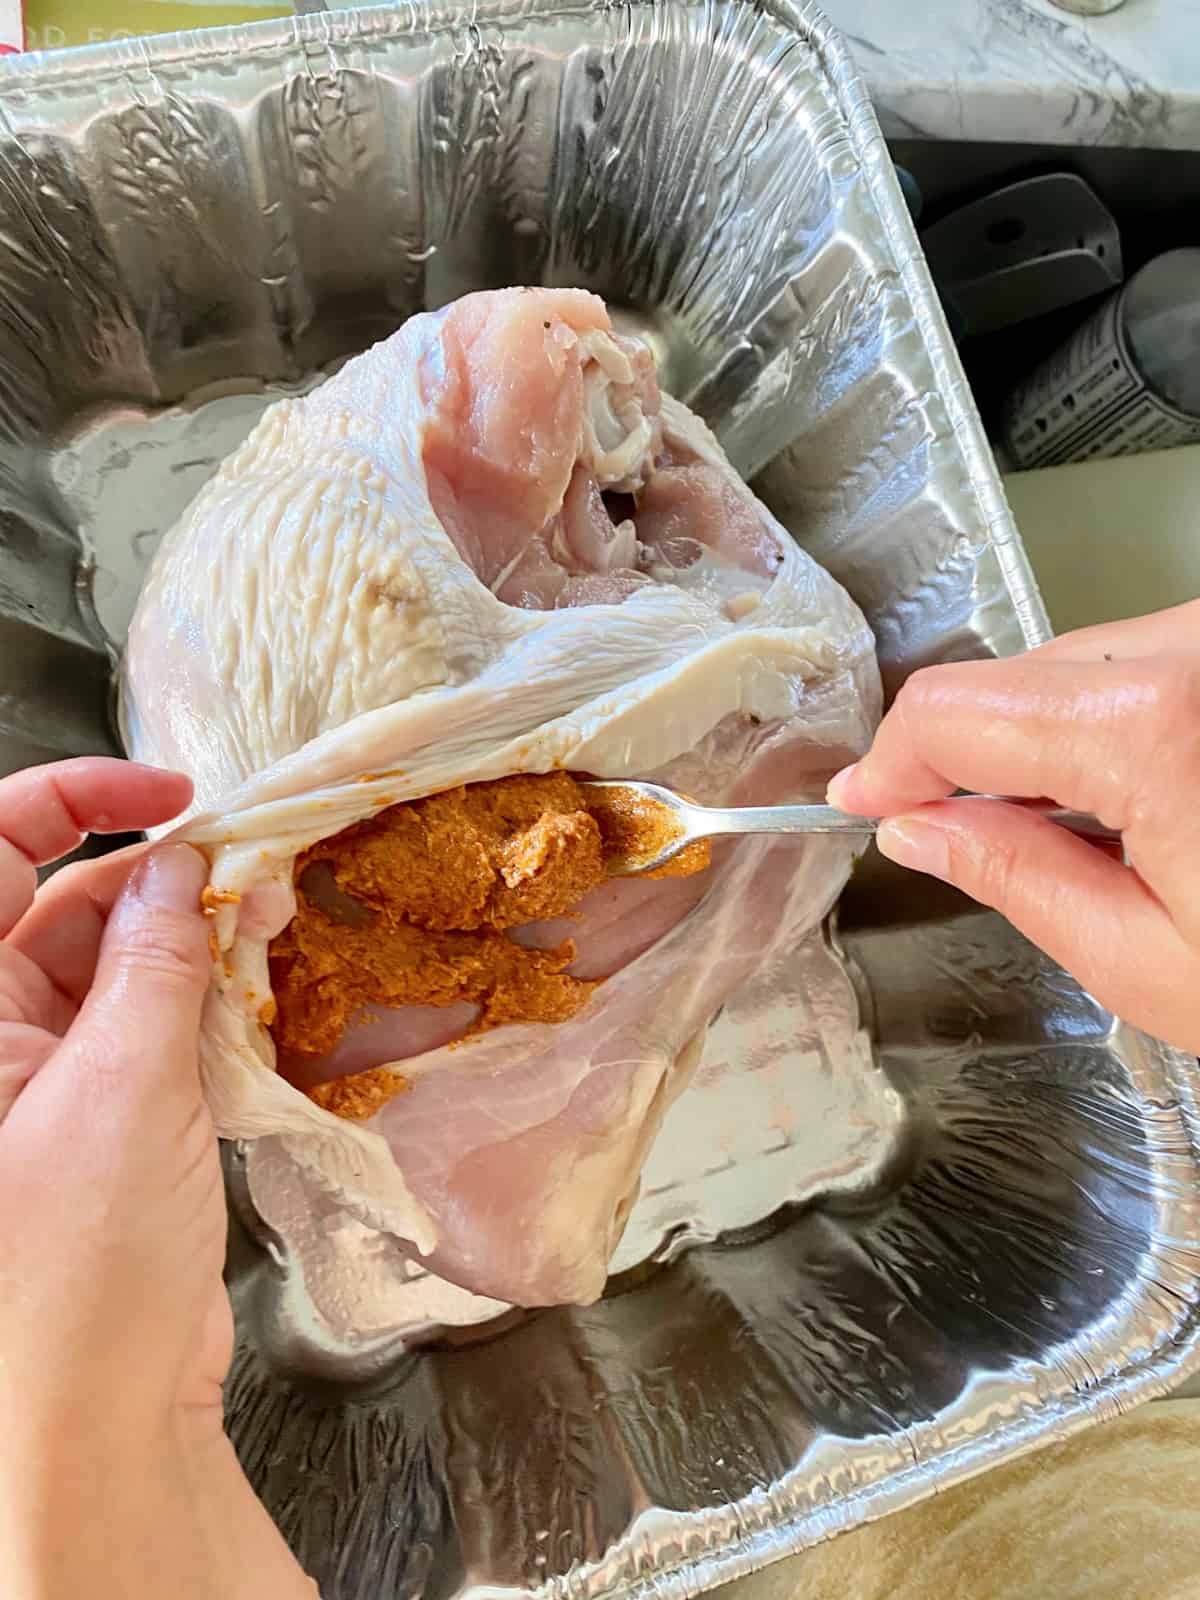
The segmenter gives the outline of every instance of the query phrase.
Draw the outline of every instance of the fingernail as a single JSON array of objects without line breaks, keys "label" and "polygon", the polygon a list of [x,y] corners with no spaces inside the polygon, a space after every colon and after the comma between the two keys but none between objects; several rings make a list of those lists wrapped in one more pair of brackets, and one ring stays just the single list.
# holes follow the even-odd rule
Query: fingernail
[{"label": "fingernail", "polygon": [[899,865],[943,879],[948,879],[950,870],[950,854],[948,838],[944,828],[909,817],[886,820],[877,830],[876,842],[881,854]]},{"label": "fingernail", "polygon": [[853,777],[861,763],[855,762],[840,770],[827,784],[826,801],[831,805],[844,809]]},{"label": "fingernail", "polygon": [[207,879],[207,865],[198,851],[186,844],[163,845],[144,857],[130,881],[129,892],[147,907],[166,910],[195,911],[200,910],[200,897]]},{"label": "fingernail", "polygon": [[130,771],[137,771],[158,778],[164,777],[183,778],[184,774],[174,769],[131,760],[124,763]]}]

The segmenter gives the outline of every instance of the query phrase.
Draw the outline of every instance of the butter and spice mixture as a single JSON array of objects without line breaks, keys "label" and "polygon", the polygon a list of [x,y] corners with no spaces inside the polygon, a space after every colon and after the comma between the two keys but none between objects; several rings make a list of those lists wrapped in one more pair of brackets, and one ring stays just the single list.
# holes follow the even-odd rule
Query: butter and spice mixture
[{"label": "butter and spice mixture", "polygon": [[[600,830],[606,861],[622,860],[628,862],[651,859],[679,839],[680,826],[675,814],[652,798],[630,787],[619,785],[613,787],[593,788],[586,791],[586,803]],[[706,868],[711,860],[711,843],[701,839],[685,847],[672,859],[654,870],[636,874],[648,879],[689,876]]]},{"label": "butter and spice mixture", "polygon": [[[443,1006],[469,1001],[480,1009],[472,1034],[506,1023],[559,1023],[579,1012],[598,984],[568,974],[576,953],[570,938],[549,950],[529,949],[508,938],[505,930],[567,914],[607,876],[606,861],[620,855],[650,856],[662,841],[662,812],[622,806],[618,792],[586,790],[565,773],[510,776],[402,803],[311,847],[296,860],[297,915],[270,947],[270,968],[277,1011],[271,1029],[281,1051],[320,1057],[334,1048],[352,1017],[364,1007]],[[364,1118],[405,1087],[402,1075],[386,1068],[321,1085],[311,1096],[336,1114]],[[662,872],[682,876],[708,866],[708,850],[693,846]]]},{"label": "butter and spice mixture", "polygon": [[408,1084],[402,1075],[387,1067],[378,1067],[356,1074],[339,1077],[309,1089],[308,1096],[315,1104],[347,1120],[367,1120],[384,1105],[408,1088]]}]

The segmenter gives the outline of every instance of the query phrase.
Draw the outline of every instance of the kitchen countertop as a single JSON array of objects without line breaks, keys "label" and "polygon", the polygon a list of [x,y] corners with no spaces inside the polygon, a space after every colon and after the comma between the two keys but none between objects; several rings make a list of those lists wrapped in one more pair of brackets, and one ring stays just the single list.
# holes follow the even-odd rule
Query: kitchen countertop
[{"label": "kitchen countertop", "polygon": [[887,0],[820,0],[828,16],[846,38],[873,99],[885,136],[1200,150],[1200,0],[1127,0],[1123,8],[1104,17],[1084,18],[1062,11],[1047,0],[924,0],[920,7]]}]

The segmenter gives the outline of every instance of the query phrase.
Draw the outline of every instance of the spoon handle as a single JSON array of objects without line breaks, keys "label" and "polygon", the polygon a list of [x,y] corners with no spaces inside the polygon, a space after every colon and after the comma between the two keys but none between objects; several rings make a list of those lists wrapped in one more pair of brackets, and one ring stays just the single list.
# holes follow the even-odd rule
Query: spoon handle
[{"label": "spoon handle", "polygon": [[[726,809],[690,807],[688,832],[693,837],[711,837],[721,834],[830,834],[873,835],[883,819],[853,816],[828,805],[811,804],[767,807],[751,807]],[[963,794],[953,799],[980,799],[995,803],[1017,804],[1042,816],[1078,836],[1105,842],[1119,842],[1121,835],[1092,816],[1043,803],[1022,800],[1008,801],[1002,796]]]}]

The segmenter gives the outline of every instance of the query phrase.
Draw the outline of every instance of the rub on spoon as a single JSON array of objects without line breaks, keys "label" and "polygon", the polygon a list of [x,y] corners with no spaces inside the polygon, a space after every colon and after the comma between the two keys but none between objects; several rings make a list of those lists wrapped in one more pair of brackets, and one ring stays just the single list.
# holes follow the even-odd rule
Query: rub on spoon
[{"label": "rub on spoon", "polygon": [[[823,803],[722,809],[700,806],[659,785],[641,781],[589,781],[584,784],[605,837],[609,875],[616,876],[643,874],[663,868],[690,846],[721,835],[772,834],[835,834],[873,836],[882,819],[851,816]],[[1080,836],[1107,843],[1119,843],[1120,835],[1093,817],[1038,802],[1011,800]],[[1001,802],[1005,797],[963,795],[954,797]]]}]

